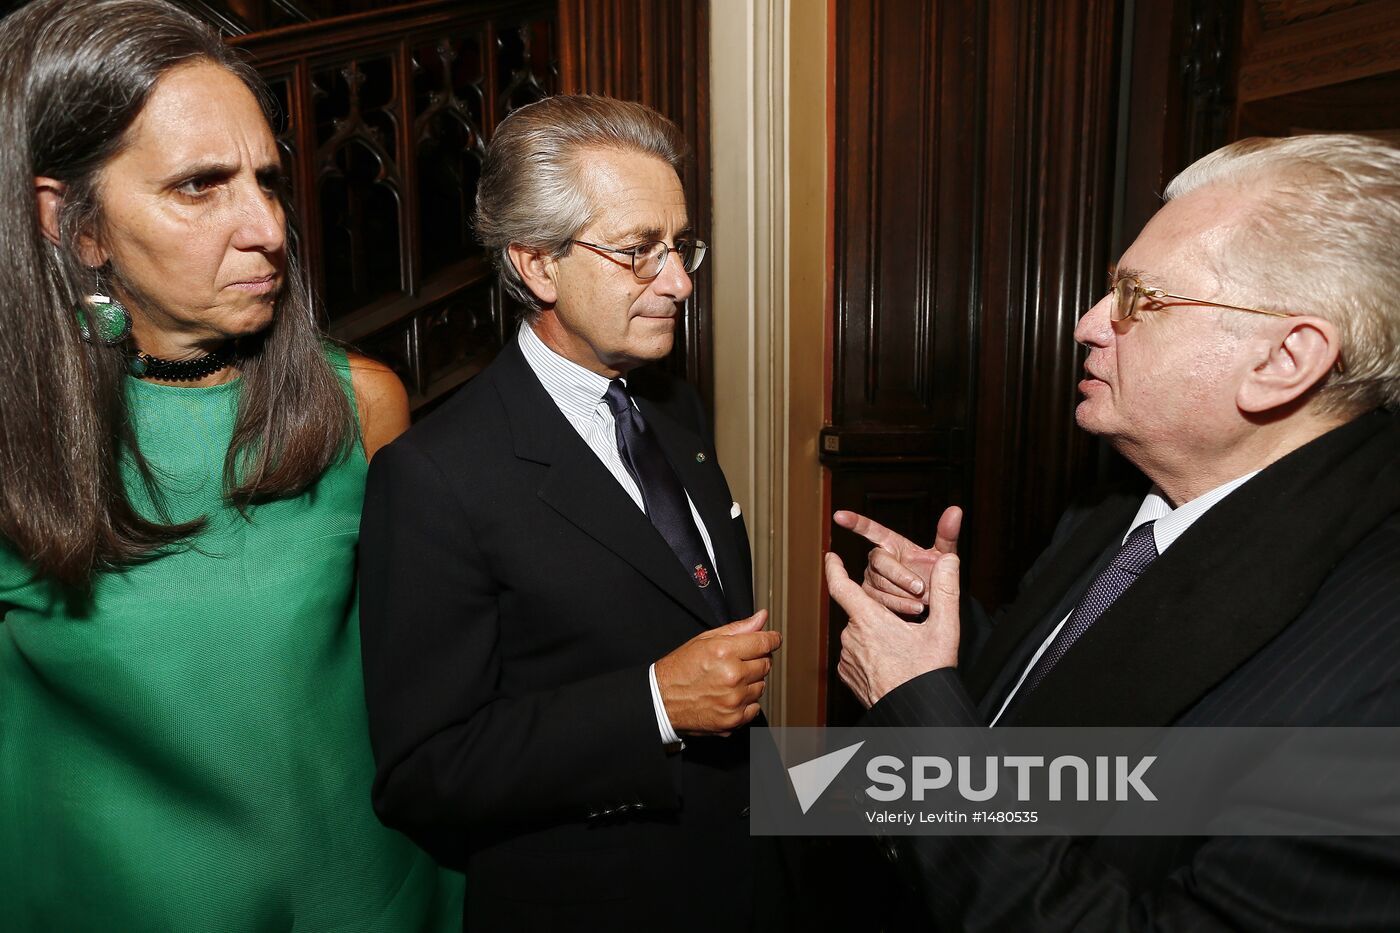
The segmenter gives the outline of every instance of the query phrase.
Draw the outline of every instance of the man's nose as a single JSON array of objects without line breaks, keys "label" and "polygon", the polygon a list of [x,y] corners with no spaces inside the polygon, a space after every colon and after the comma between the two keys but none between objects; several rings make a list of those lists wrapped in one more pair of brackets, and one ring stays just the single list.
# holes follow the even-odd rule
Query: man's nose
[{"label": "man's nose", "polygon": [[679,252],[668,253],[667,259],[660,273],[652,280],[651,287],[659,294],[678,302],[686,300],[693,291],[693,281],[684,268],[684,263]]},{"label": "man's nose", "polygon": [[1079,318],[1074,331],[1074,338],[1078,344],[1090,347],[1105,347],[1111,340],[1114,332],[1110,316],[1110,311],[1114,297],[1110,291]]}]

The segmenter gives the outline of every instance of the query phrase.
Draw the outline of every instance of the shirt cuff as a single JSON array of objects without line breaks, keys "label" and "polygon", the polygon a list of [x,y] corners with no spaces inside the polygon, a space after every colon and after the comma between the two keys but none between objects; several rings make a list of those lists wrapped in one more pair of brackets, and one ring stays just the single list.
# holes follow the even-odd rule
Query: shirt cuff
[{"label": "shirt cuff", "polygon": [[673,728],[665,709],[655,674],[655,663],[649,666],[648,673],[649,685],[656,719],[662,743],[666,745],[682,745],[682,740]]}]

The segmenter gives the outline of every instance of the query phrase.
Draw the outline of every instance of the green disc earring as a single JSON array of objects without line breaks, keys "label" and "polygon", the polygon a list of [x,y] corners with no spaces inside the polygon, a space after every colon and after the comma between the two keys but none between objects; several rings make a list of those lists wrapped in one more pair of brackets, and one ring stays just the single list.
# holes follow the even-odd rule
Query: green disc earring
[{"label": "green disc earring", "polygon": [[108,346],[115,346],[126,340],[131,335],[132,321],[130,313],[118,300],[105,294],[100,275],[95,292],[85,297],[75,309],[82,339],[87,342]]}]

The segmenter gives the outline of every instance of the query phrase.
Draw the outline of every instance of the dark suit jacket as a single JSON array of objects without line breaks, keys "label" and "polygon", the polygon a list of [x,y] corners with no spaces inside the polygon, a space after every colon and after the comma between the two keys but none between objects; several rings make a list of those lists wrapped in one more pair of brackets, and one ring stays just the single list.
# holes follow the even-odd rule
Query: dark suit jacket
[{"label": "dark suit jacket", "polygon": [[[1400,725],[1400,426],[1392,416],[1373,414],[1341,428],[1273,465],[1212,508],[1139,578],[1026,697],[1018,697],[999,724],[1137,726]],[[921,837],[900,842],[900,860],[943,929],[1158,930],[1400,929],[1400,839],[1223,837],[1210,839]],[[1141,497],[1117,494],[1089,512],[1069,516],[1011,608],[996,624],[969,665],[927,673],[891,692],[870,713],[876,724],[962,726],[987,723],[1043,638],[1073,606],[1120,541]]]},{"label": "dark suit jacket", "polygon": [[[361,616],[367,697],[377,772],[372,801],[380,818],[468,876],[467,929],[682,928],[748,924],[751,872],[748,834],[748,734],[687,740],[683,753],[662,747],[648,684],[648,665],[714,624],[713,615],[663,538],[567,422],[511,340],[494,362],[445,406],[378,454],[370,470],[361,537]],[[742,518],[731,518],[732,500],[695,392],[676,379],[639,370],[628,381],[640,409],[673,463],[709,531],[721,580],[735,620],[752,614],[751,557]]]}]

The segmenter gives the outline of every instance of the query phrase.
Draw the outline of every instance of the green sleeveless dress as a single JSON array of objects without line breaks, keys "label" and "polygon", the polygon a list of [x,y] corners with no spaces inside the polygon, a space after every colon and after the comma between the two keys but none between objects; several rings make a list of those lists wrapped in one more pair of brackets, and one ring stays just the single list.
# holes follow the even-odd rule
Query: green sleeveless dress
[{"label": "green sleeveless dress", "polygon": [[[141,449],[154,467],[172,519],[208,516],[209,526],[187,548],[98,578],[88,598],[36,580],[11,549],[0,542],[0,931],[235,933],[268,931],[410,933],[461,929],[462,878],[440,869],[406,838],[379,825],[369,804],[373,769],[364,710],[354,568],[366,462],[360,445],[299,498],[255,506],[248,522],[222,499],[222,467],[236,412],[239,382],[206,388],[165,387],[128,379],[128,395]],[[140,481],[128,474],[128,493],[142,514],[155,514]],[[350,392],[345,355],[333,352],[333,362]]]}]

